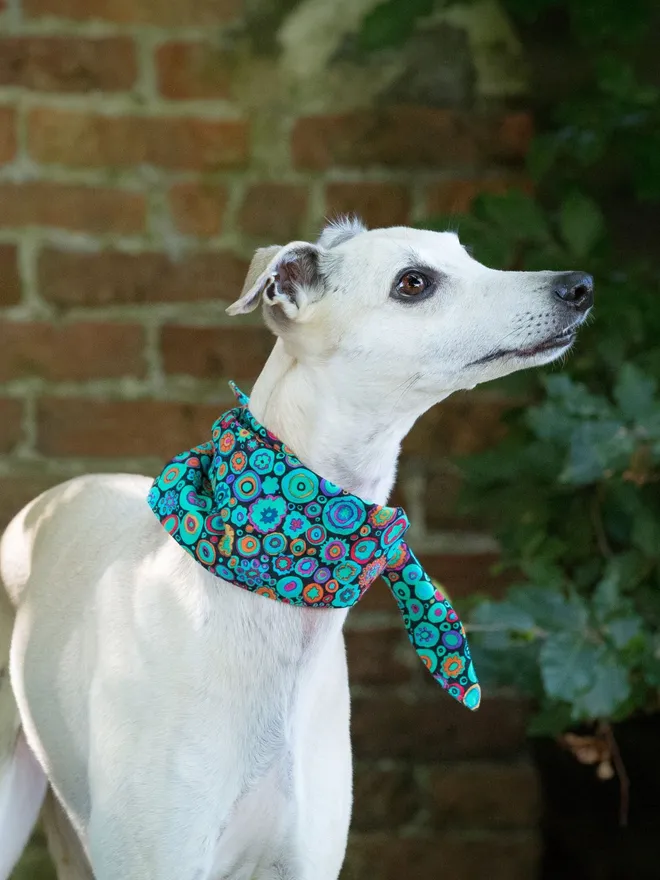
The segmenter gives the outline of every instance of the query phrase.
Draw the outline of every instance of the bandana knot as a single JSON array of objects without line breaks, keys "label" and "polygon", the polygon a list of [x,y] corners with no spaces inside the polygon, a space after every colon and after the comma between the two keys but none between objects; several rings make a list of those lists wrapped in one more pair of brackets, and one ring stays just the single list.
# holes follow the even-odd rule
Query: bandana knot
[{"label": "bandana knot", "polygon": [[174,456],[154,482],[147,502],[167,532],[209,572],[244,589],[283,603],[311,608],[347,608],[356,604],[380,575],[386,580],[399,608],[411,642],[424,665],[445,690],[470,709],[477,709],[481,695],[464,628],[450,602],[429,576],[403,538],[410,524],[404,509],[371,504],[347,492],[305,466],[286,445],[259,423],[250,411],[248,398],[231,382],[238,404],[214,422],[211,441]]}]

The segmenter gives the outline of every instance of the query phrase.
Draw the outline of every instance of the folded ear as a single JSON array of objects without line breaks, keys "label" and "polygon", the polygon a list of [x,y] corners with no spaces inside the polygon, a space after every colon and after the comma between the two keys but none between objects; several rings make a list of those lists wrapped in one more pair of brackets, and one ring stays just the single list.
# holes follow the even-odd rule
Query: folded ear
[{"label": "folded ear", "polygon": [[251,261],[239,299],[228,307],[226,311],[229,315],[243,314],[253,311],[257,306],[264,287],[263,276],[267,276],[267,270],[272,260],[281,250],[281,246],[277,245],[258,249]]},{"label": "folded ear", "polygon": [[295,320],[307,304],[319,298],[323,291],[323,285],[319,267],[322,249],[317,246],[306,242],[293,242],[283,247],[276,246],[258,250],[252,260],[240,298],[225,310],[230,315],[243,314],[254,310],[262,297],[265,305],[280,308],[289,319]]}]

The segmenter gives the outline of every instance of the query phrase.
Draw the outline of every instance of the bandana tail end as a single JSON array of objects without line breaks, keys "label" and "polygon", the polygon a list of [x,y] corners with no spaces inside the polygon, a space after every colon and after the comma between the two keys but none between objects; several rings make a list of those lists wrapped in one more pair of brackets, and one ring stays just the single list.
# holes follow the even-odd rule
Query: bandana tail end
[{"label": "bandana tail end", "polygon": [[386,569],[383,575],[391,589],[404,620],[409,638],[420,659],[433,677],[452,697],[471,711],[478,709],[481,702],[481,690],[463,625],[450,602],[425,571],[410,548],[406,547],[405,565],[400,574],[392,569]]}]

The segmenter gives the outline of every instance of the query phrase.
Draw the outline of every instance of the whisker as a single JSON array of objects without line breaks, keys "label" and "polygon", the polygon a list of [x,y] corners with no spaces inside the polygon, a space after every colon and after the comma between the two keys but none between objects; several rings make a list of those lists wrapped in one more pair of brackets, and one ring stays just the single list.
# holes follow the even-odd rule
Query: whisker
[{"label": "whisker", "polygon": [[393,415],[396,411],[400,403],[403,398],[421,378],[421,374],[416,373],[394,388],[392,394],[400,391],[391,409]]}]

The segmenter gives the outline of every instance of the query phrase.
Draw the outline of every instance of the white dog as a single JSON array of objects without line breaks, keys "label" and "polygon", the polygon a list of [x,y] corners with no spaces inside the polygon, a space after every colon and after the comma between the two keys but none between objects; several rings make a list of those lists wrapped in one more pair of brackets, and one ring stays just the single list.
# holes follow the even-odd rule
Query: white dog
[{"label": "white dog", "polygon": [[[1,637],[5,675],[0,685],[0,877],[8,877],[29,836],[50,785],[45,822],[60,878],[113,880],[336,880],[344,857],[351,807],[351,763],[348,683],[342,631],[346,610],[296,608],[251,594],[207,572],[168,536],[145,502],[152,480],[141,476],[109,475],[76,478],[43,494],[14,518],[0,544],[0,576],[9,597]],[[242,297],[228,310],[232,315],[254,309],[262,299],[265,321],[279,338],[251,394],[251,412],[316,472],[362,498],[384,505],[393,485],[401,441],[421,413],[454,392],[523,368],[548,363],[568,350],[593,301],[592,278],[582,273],[492,271],[471,258],[454,234],[395,228],[367,231],[356,220],[329,225],[316,244],[301,242],[257,252]]]}]

